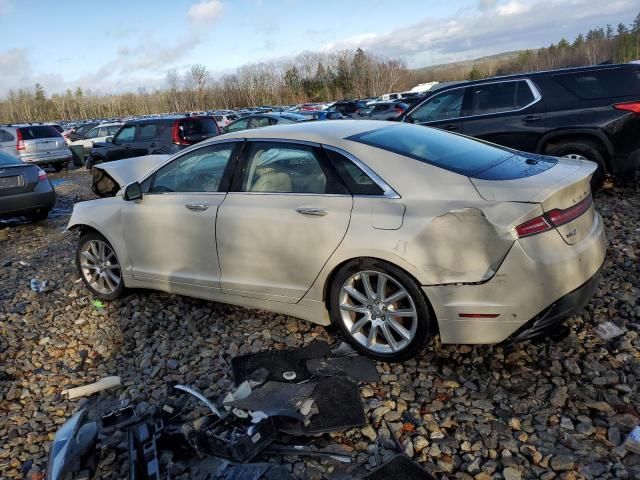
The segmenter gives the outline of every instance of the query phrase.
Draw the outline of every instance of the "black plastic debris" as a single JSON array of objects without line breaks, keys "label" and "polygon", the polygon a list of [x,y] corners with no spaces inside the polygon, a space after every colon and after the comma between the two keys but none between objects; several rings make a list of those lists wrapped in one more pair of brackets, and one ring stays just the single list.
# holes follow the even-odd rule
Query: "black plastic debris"
[{"label": "black plastic debris", "polygon": [[129,468],[129,480],[170,480],[168,472],[162,470],[159,461],[156,441],[157,437],[161,435],[164,426],[161,419],[158,422],[151,425],[146,422],[141,422],[129,427],[128,432]]},{"label": "black plastic debris", "polygon": [[212,478],[216,480],[287,480],[292,478],[285,466],[271,463],[251,463],[253,464],[235,465],[227,465],[219,471]]},{"label": "black plastic debris", "polygon": [[325,448],[319,448],[307,445],[292,445],[272,444],[264,450],[264,453],[275,455],[291,455],[315,457],[326,458],[330,458],[339,462],[347,464],[352,462],[350,451],[346,451],[339,445],[331,445]]},{"label": "black plastic debris", "polygon": [[285,381],[285,375],[294,372],[295,376],[289,381],[299,382],[310,377],[306,367],[306,361],[315,358],[323,358],[331,354],[329,345],[325,342],[315,341],[304,347],[294,349],[276,350],[270,350],[236,357],[231,360],[234,381],[237,386],[251,377],[254,372],[262,368],[268,370],[269,374],[266,380]]},{"label": "black plastic debris", "polygon": [[387,480],[391,479],[414,480],[435,480],[437,479],[427,472],[415,461],[405,455],[396,455],[387,462],[383,464],[364,476],[358,478],[362,480]]},{"label": "black plastic debris", "polygon": [[358,384],[347,377],[324,377],[318,381],[311,397],[315,402],[318,413],[310,416],[305,423],[295,423],[283,418],[278,425],[280,431],[295,435],[300,435],[340,431],[355,427],[362,427],[366,421],[363,405]]},{"label": "black plastic debris", "polygon": [[368,358],[361,356],[345,356],[341,357],[316,358],[307,360],[306,367],[310,374],[322,376],[346,376],[358,382],[375,383],[379,381],[379,374],[374,363]]},{"label": "black plastic debris", "polygon": [[267,416],[283,416],[296,418],[299,420],[304,420],[304,416],[300,413],[301,406],[312,394],[316,386],[316,382],[310,382],[298,384],[270,381],[257,389],[252,391],[248,397],[230,402],[225,404],[225,406],[231,406],[242,410],[246,410],[254,412],[262,412]]}]

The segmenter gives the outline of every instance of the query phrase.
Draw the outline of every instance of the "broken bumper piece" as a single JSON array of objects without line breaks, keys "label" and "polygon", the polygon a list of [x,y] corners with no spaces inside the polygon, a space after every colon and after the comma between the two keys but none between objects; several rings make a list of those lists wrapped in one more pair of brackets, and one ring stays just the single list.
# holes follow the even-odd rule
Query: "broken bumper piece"
[{"label": "broken bumper piece", "polygon": [[56,434],[51,447],[46,480],[61,480],[69,478],[78,479],[90,479],[95,471],[95,446],[98,430],[96,422],[86,422],[87,410],[81,410],[63,424]]}]

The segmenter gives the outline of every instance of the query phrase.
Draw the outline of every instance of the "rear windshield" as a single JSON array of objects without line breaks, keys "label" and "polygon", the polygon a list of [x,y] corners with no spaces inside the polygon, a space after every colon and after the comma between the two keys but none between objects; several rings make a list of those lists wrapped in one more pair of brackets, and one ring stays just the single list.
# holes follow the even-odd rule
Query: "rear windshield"
[{"label": "rear windshield", "polygon": [[486,143],[433,128],[407,124],[399,124],[366,132],[349,137],[347,139],[389,151],[463,175],[474,178],[490,180],[502,180],[522,178],[540,173],[556,164],[557,160],[537,156],[529,161],[529,155],[491,145]]},{"label": "rear windshield", "polygon": [[5,166],[15,165],[19,165],[23,163],[18,159],[17,158],[5,153],[1,152],[0,153],[0,167]]},{"label": "rear windshield", "polygon": [[573,94],[582,99],[596,99],[610,97],[636,96],[640,97],[640,68],[615,68],[607,69],[556,75],[555,78],[559,83]]},{"label": "rear windshield", "polygon": [[202,118],[190,118],[183,120],[180,124],[180,128],[183,138],[189,139],[193,139],[193,137],[210,137],[218,135],[219,131],[216,123],[213,118],[204,117]]},{"label": "rear windshield", "polygon": [[61,137],[60,133],[52,126],[44,125],[46,126],[35,126],[21,127],[18,129],[22,136],[23,140],[39,139],[44,138]]}]

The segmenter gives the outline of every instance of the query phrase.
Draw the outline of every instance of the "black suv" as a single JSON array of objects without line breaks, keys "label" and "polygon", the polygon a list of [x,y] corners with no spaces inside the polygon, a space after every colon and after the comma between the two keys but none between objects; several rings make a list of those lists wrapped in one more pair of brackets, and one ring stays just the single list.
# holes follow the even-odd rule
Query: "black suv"
[{"label": "black suv", "polygon": [[424,101],[404,114],[399,120],[453,131],[519,150],[555,156],[593,160],[599,167],[592,181],[594,187],[599,187],[607,173],[618,174],[635,171],[640,168],[640,64],[619,64],[574,68],[514,75],[448,85],[428,94]]},{"label": "black suv", "polygon": [[87,164],[88,169],[94,164],[151,154],[171,154],[203,140],[219,135],[220,131],[213,117],[205,116],[172,116],[149,118],[127,121],[112,138],[107,138],[106,142],[95,142]]},{"label": "black suv", "polygon": [[366,106],[366,102],[346,100],[335,102],[335,103],[328,108],[327,111],[332,112],[337,112],[341,113],[344,117],[354,117]]}]

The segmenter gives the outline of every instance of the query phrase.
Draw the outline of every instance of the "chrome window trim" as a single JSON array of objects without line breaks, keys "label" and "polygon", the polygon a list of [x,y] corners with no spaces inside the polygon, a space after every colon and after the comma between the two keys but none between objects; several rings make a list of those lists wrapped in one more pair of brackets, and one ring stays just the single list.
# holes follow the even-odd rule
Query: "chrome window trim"
[{"label": "chrome window trim", "polygon": [[378,198],[399,199],[402,197],[390,186],[375,172],[367,165],[352,154],[335,146],[323,145],[323,148],[331,150],[344,156],[351,161],[373,180],[376,185],[380,187],[383,191],[383,195],[354,195],[355,197]]},{"label": "chrome window trim", "polygon": [[[501,80],[471,85],[453,87],[438,93],[431,97],[415,108],[416,111],[421,105],[425,105],[426,103],[442,94],[450,93],[451,91],[463,89],[479,87],[480,86],[523,81],[527,83],[534,97],[533,101],[526,105],[517,109],[474,115],[466,115],[423,122],[415,122],[419,125],[425,125],[437,122],[441,122],[479,118],[491,115],[498,115],[508,113],[513,113],[522,111],[532,106],[541,101],[542,97],[538,89],[532,81],[528,78],[518,78],[520,79]],[[403,119],[403,123],[408,123]]]}]

